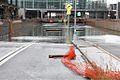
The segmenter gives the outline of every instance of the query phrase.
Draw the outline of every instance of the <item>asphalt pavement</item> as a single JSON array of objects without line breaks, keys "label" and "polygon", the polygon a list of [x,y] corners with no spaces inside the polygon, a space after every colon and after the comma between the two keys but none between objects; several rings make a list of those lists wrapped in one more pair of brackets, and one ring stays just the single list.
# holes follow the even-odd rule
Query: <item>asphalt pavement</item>
[{"label": "asphalt pavement", "polygon": [[67,68],[62,64],[60,59],[49,59],[48,56],[50,54],[65,54],[68,50],[68,45],[64,44],[45,43],[35,43],[33,44],[26,49],[22,51],[18,54],[12,58],[2,65],[0,67],[0,80],[85,80],[85,79],[76,74]]}]

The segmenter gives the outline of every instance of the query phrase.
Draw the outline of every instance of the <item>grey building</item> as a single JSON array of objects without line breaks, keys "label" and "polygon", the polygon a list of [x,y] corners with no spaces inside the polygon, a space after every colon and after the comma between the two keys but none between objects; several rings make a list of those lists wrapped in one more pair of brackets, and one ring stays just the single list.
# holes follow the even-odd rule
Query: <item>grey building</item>
[{"label": "grey building", "polygon": [[[66,12],[65,7],[65,6],[68,2],[69,3],[73,6],[73,12],[74,10],[74,0],[20,0],[18,1],[18,5],[20,8],[24,8],[26,12],[26,17],[29,18],[27,17],[38,18],[45,18],[50,17],[55,15],[55,17],[61,17],[65,15],[65,10]],[[82,15],[84,15],[84,14],[83,10],[80,9],[85,9],[86,5],[86,0],[77,0],[76,5],[77,3],[77,11],[81,11]],[[35,15],[32,15],[33,14]]]},{"label": "grey building", "polygon": [[120,2],[119,2],[115,4],[110,4],[109,12],[110,18],[115,19],[120,19]]},{"label": "grey building", "polygon": [[87,0],[87,2],[86,9],[89,10],[89,18],[102,19],[106,19],[108,16],[108,12],[106,0],[95,0],[97,1],[93,0]]},{"label": "grey building", "polygon": [[[21,12],[26,14],[21,16],[25,16],[27,18],[44,18],[59,17],[59,18],[63,16],[65,16],[66,10],[65,11],[65,6],[68,2],[69,3],[73,6],[71,18],[72,17],[74,16],[74,8],[75,0],[22,0],[18,0],[18,3],[17,3],[20,9],[21,9],[20,12]],[[106,4],[105,0],[99,0],[95,1],[91,0],[76,0],[77,1],[76,3],[77,9],[77,13],[80,13],[80,15],[76,17],[85,17],[85,12],[87,12],[91,15],[88,16],[91,18],[106,18],[107,12]],[[97,16],[94,16],[95,15]]]}]

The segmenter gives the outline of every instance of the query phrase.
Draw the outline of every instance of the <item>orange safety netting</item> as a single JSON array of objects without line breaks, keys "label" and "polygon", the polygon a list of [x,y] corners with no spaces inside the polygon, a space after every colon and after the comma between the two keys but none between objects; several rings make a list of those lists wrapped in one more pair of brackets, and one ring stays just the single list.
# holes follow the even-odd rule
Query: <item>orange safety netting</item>
[{"label": "orange safety netting", "polygon": [[75,72],[79,75],[81,76],[90,78],[96,80],[120,80],[120,71],[114,71],[108,70],[104,70],[100,67],[99,67],[93,62],[92,61],[92,65],[87,62],[83,62],[82,64],[76,64],[71,61],[72,60],[76,57],[74,47],[72,46],[70,46],[68,53],[64,56],[65,57],[61,59],[63,60],[61,60],[64,65],[70,69]]}]

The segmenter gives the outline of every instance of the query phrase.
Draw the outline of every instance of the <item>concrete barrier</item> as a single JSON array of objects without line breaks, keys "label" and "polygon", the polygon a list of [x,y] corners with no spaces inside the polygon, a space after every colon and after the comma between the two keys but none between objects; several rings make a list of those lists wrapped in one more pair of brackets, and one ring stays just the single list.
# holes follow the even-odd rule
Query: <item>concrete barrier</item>
[{"label": "concrete barrier", "polygon": [[120,20],[104,20],[92,19],[88,19],[87,21],[86,19],[86,24],[89,25],[96,27],[99,27],[113,30],[118,31],[120,31]]},{"label": "concrete barrier", "polygon": [[[34,25],[36,24],[32,21],[28,21],[14,20],[16,21],[12,21],[12,37],[19,36],[27,35],[30,34],[31,30],[33,29],[33,25]],[[7,35],[8,31],[9,22],[7,21],[6,20],[5,24],[0,25],[0,31],[1,35],[0,36],[9,35],[8,34]],[[6,26],[6,28],[5,30],[2,28],[5,28],[4,26]],[[4,40],[2,39],[0,39],[0,40]],[[2,23],[2,22],[1,21],[1,23]],[[1,38],[2,37],[0,37],[0,38]]]}]

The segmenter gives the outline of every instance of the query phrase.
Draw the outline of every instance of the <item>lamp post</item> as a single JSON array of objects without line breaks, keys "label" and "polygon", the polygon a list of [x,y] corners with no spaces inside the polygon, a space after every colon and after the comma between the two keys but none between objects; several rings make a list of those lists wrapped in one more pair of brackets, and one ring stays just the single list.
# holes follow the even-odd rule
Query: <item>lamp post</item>
[{"label": "lamp post", "polygon": [[109,7],[108,10],[108,19],[110,19],[111,15],[111,7]]},{"label": "lamp post", "polygon": [[67,21],[66,34],[66,41],[68,44],[71,43],[70,36],[70,26],[69,21],[70,23],[70,18],[72,7],[70,3],[68,3],[65,7],[67,11],[66,15],[67,13]]},{"label": "lamp post", "polygon": [[118,12],[119,8],[119,0],[115,0],[117,1],[116,8],[116,19],[119,19],[119,10]]},{"label": "lamp post", "polygon": [[116,19],[119,19],[118,8],[118,3],[117,1],[116,10]]},{"label": "lamp post", "polygon": [[77,38],[76,27],[76,11],[77,13],[76,8],[76,0],[75,0],[75,4],[74,11],[74,28],[73,41],[75,42]]}]

